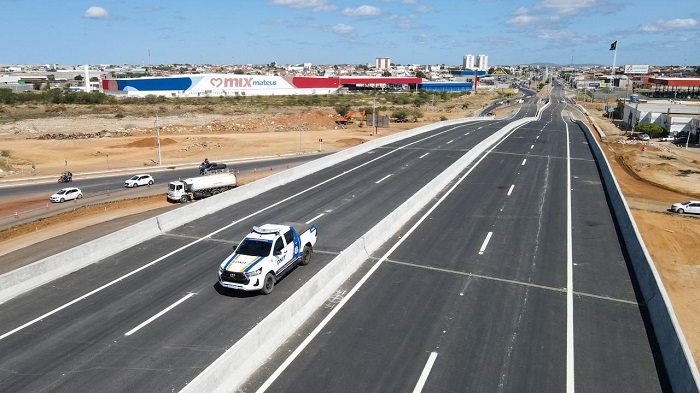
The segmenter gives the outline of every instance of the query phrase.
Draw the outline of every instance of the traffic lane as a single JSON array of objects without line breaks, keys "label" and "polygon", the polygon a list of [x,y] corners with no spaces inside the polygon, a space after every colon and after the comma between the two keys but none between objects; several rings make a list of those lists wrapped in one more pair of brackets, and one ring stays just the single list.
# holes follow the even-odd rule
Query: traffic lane
[{"label": "traffic lane", "polygon": [[[15,371],[0,378],[4,386],[11,386],[13,391],[35,391],[58,385],[67,391],[91,391],[97,387],[102,391],[123,391],[127,387],[148,391],[172,390],[172,386],[182,387],[315,274],[336,255],[327,253],[315,253],[311,264],[297,268],[282,280],[271,296],[262,296],[252,293],[225,290],[216,284],[218,264],[231,250],[219,242],[209,242],[209,248],[193,250],[183,256],[190,259],[187,264],[168,269],[165,264],[125,280],[117,287],[109,288],[53,316],[47,318],[21,333],[0,341],[0,369]],[[191,292],[194,296],[127,337],[127,333]],[[218,263],[207,266],[200,262],[215,259]]]},{"label": "traffic lane", "polygon": [[[651,326],[637,304],[620,300],[578,295],[574,297],[574,335],[576,392],[584,393],[611,392],[629,393],[644,392],[671,392],[658,349],[658,345],[651,331]],[[574,272],[575,283],[577,276]]]},{"label": "traffic lane", "polygon": [[621,235],[618,231],[603,188],[597,166],[593,159],[588,145],[582,142],[584,137],[579,127],[574,127],[571,133],[572,156],[587,157],[571,161],[572,193],[572,230],[573,288],[580,296],[576,298],[574,306],[576,362],[575,361],[577,380],[587,382],[576,390],[587,392],[607,391],[624,392],[652,392],[669,391],[666,372],[658,365],[662,363],[643,300],[636,292],[637,285],[633,271],[628,264]]},{"label": "traffic lane", "polygon": [[[370,278],[266,391],[305,392],[370,392],[413,391],[431,353],[436,351],[437,357],[422,391],[565,391],[565,298],[562,292],[467,275],[457,272],[427,269],[397,260],[392,255]],[[425,244],[409,241],[401,245],[416,250]]]},{"label": "traffic lane", "polygon": [[[445,256],[439,259],[440,265],[430,265],[437,267],[561,288],[566,286],[565,185],[560,179],[565,179],[566,164],[563,159],[532,157],[523,165],[524,155],[492,153],[484,159],[454,191],[454,196],[447,199],[412,236],[426,244],[437,244]],[[433,247],[425,247],[408,253],[399,249],[394,252],[398,259],[415,262],[432,260]]]}]

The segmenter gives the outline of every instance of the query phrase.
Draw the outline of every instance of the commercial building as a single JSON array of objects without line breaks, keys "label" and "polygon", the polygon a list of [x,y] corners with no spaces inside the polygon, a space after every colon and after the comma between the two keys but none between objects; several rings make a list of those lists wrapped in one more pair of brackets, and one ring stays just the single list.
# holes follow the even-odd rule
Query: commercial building
[{"label": "commercial building", "polygon": [[374,88],[385,88],[393,90],[415,90],[422,82],[422,78],[410,77],[336,77],[328,78],[324,77],[251,75],[229,74],[191,74],[157,77],[103,79],[100,84],[104,93],[118,96],[143,97],[150,95],[173,97],[245,96],[262,95],[297,95],[330,94],[339,92],[344,87],[350,89],[360,86]]},{"label": "commercial building", "polygon": [[391,58],[387,56],[388,57],[377,57],[375,60],[375,68],[379,70],[385,70],[390,68],[391,66]]},{"label": "commercial building", "polygon": [[475,59],[474,55],[470,54],[466,54],[463,58],[463,66],[462,68],[466,70],[473,70],[475,67]]}]

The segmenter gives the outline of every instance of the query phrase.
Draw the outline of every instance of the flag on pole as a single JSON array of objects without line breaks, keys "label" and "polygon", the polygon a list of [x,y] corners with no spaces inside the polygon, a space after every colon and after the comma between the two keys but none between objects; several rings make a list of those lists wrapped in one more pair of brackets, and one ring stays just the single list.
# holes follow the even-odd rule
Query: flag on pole
[{"label": "flag on pole", "polygon": [[610,45],[610,49],[608,50],[616,50],[617,42],[616,40],[615,42],[614,42]]}]

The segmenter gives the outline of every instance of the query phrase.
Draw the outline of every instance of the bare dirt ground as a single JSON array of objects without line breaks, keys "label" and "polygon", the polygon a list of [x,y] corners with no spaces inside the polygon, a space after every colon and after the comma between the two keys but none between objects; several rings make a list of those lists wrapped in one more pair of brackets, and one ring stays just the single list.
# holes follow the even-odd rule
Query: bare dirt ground
[{"label": "bare dirt ground", "polygon": [[[623,130],[602,116],[601,105],[588,105],[588,109],[608,136],[603,146],[642,235],[662,278],[696,361],[700,358],[700,310],[697,306],[700,294],[700,217],[681,216],[667,212],[671,203],[700,198],[700,149],[676,148],[669,143],[631,144],[618,142],[626,139]],[[159,114],[162,161],[164,165],[200,162],[205,156],[212,161],[240,158],[305,153],[316,151],[335,151],[374,139],[369,127],[359,127],[358,121],[343,128],[335,124],[336,113],[331,109],[275,108],[232,114],[182,108]],[[72,115],[69,109],[51,115],[0,124],[0,148],[10,154],[0,158],[0,180],[36,176],[56,176],[66,169],[76,173],[131,168],[148,168],[154,166],[156,158],[155,119],[150,107],[135,115],[114,116],[121,110],[107,108],[99,111],[104,113]],[[65,217],[54,217],[0,233],[0,250],[16,243],[28,244],[111,219],[166,206],[165,197],[83,208],[71,213],[68,221]],[[424,116],[420,122],[392,123],[389,129],[379,129],[379,137],[427,124],[443,116],[448,119],[472,116],[485,103],[495,98],[495,93],[470,96],[469,110],[456,109],[464,101],[435,103],[434,110],[423,108]],[[95,133],[104,131],[113,136],[85,139],[55,139],[37,139],[40,135],[56,134]]]}]

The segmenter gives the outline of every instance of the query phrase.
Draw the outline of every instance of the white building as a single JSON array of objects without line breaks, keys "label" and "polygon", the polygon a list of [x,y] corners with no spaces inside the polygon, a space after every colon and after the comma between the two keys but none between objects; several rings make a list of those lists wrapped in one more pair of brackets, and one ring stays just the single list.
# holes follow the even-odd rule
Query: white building
[{"label": "white building", "polygon": [[378,57],[375,60],[375,65],[376,69],[383,69],[381,70],[389,69],[391,66],[391,58],[387,56],[382,58]]},{"label": "white building", "polygon": [[474,55],[470,54],[466,54],[463,58],[463,69],[468,70],[474,69],[475,67],[475,59]]},{"label": "white building", "polygon": [[477,58],[477,63],[476,65],[478,70],[487,71],[488,71],[489,67],[488,66],[488,56],[484,54],[480,54]]}]

